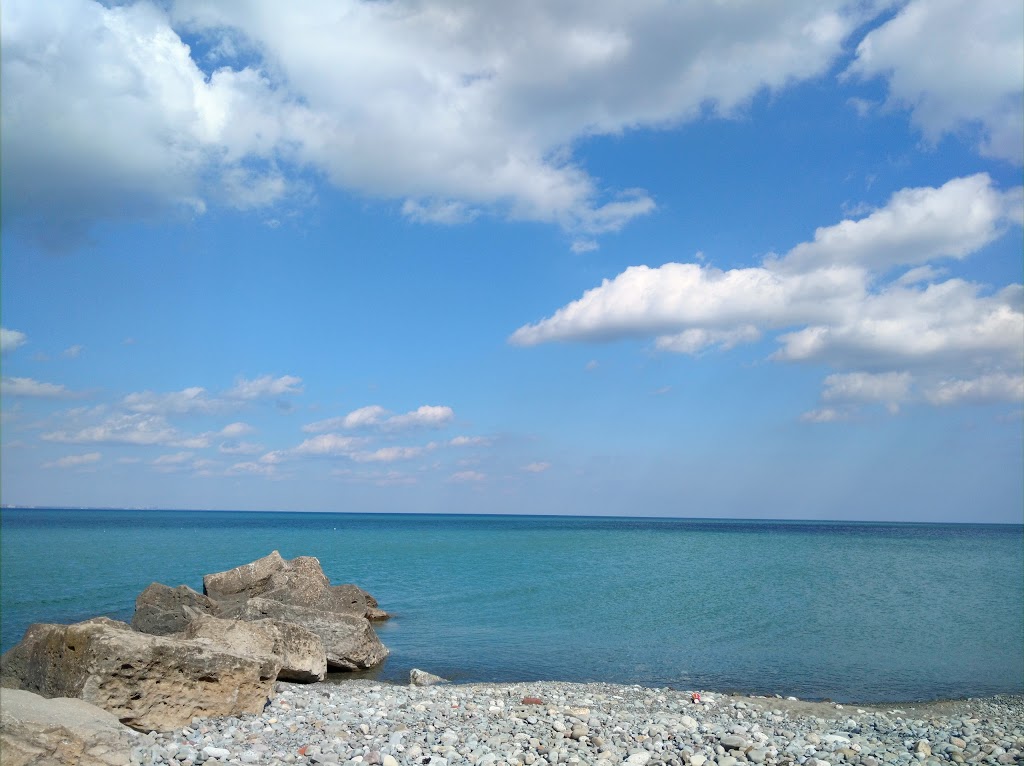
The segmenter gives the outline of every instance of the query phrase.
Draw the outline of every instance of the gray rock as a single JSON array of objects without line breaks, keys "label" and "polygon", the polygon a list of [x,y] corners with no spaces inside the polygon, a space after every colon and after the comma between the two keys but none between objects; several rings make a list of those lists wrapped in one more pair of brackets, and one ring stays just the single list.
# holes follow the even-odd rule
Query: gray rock
[{"label": "gray rock", "polygon": [[184,630],[190,619],[189,610],[208,615],[216,616],[219,612],[217,604],[211,599],[184,585],[174,588],[158,583],[152,583],[136,598],[135,609],[131,624],[134,629],[141,632],[156,635],[168,635],[178,633]]},{"label": "gray rock", "polygon": [[370,668],[381,663],[388,655],[388,649],[382,644],[366,618],[349,615],[326,613],[313,608],[286,604],[269,599],[251,598],[232,616],[245,620],[271,619],[298,625],[317,635],[323,643],[328,667],[345,670],[357,670]]},{"label": "gray rock", "polygon": [[291,605],[312,608],[329,613],[367,618],[372,615],[374,619],[386,619],[387,615],[379,609],[375,599],[357,586],[350,584],[331,586],[321,567],[319,560],[314,557],[300,557],[290,560],[284,560],[276,550],[268,556],[224,572],[204,575],[204,593],[214,600],[225,605],[239,605],[252,598],[261,598]]},{"label": "gray rock", "polygon": [[187,725],[194,716],[229,715],[260,712],[270,695],[280,666],[275,660],[243,657],[177,638],[138,633],[125,624],[102,617],[72,625],[38,624],[30,626],[21,642],[0,658],[0,679],[4,687],[21,689],[48,697],[77,697],[113,713],[121,722],[137,729],[162,731]]},{"label": "gray rock", "polygon": [[430,686],[449,683],[449,681],[441,677],[419,669],[414,668],[410,672],[409,684],[413,686]]},{"label": "gray rock", "polygon": [[271,657],[277,659],[281,667],[277,678],[282,680],[308,683],[323,680],[326,674],[327,664],[326,653],[321,638],[314,633],[296,624],[269,619],[252,621],[228,620],[192,612],[192,619],[181,636],[234,654],[252,657]]},{"label": "gray rock", "polygon": [[114,715],[79,699],[46,699],[30,692],[11,689],[0,689],[0,758],[4,766],[23,766],[30,763],[75,764],[82,766],[121,766],[129,762],[131,752],[139,735],[120,723]]}]

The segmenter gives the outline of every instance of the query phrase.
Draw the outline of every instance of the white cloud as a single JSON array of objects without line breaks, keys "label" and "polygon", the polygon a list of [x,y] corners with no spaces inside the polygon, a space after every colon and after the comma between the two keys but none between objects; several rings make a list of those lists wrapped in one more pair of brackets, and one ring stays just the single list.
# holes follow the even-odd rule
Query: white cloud
[{"label": "white cloud", "polygon": [[81,354],[84,349],[84,346],[80,344],[76,344],[69,347],[63,351],[63,355],[68,358],[78,358]]},{"label": "white cloud", "polygon": [[412,428],[441,428],[449,424],[454,418],[454,412],[451,407],[445,406],[425,405],[407,413],[390,417],[383,424],[387,430],[402,430]]},{"label": "white cloud", "polygon": [[187,466],[192,460],[194,453],[190,451],[184,451],[176,453],[162,455],[154,459],[151,463],[158,471],[169,472],[181,470]]},{"label": "white cloud", "polygon": [[336,434],[325,434],[304,440],[298,447],[288,450],[290,454],[302,456],[350,456],[356,448],[363,444],[364,440],[354,437],[341,436]]},{"label": "white cloud", "polygon": [[825,378],[822,399],[827,402],[850,403],[883,403],[893,413],[898,411],[900,403],[907,399],[912,381],[910,373],[904,372],[890,372],[873,374],[864,372],[854,372],[842,374],[832,374]]},{"label": "white cloud", "polygon": [[418,446],[386,446],[370,452],[358,452],[352,454],[352,458],[358,462],[392,462],[411,459],[421,456],[429,448]]},{"label": "white cloud", "polygon": [[478,436],[472,436],[460,435],[453,438],[448,442],[449,446],[459,447],[472,446],[488,446],[493,442],[490,438]]},{"label": "white cloud", "polygon": [[230,440],[223,442],[219,445],[218,449],[222,454],[239,455],[251,455],[258,454],[265,449],[263,445],[251,442]]},{"label": "white cloud", "polygon": [[172,446],[193,449],[205,448],[209,446],[209,437],[205,435],[191,436],[183,434],[168,424],[162,416],[136,413],[112,415],[100,424],[79,428],[60,430],[42,434],[41,439],[49,441],[80,444],[95,443]]},{"label": "white cloud", "polygon": [[552,465],[548,462],[539,461],[541,462],[533,462],[523,466],[522,470],[526,472],[535,473],[541,473],[547,471]]},{"label": "white cloud", "polygon": [[[171,16],[148,2],[106,7],[90,0],[56,0],[45,7],[31,0],[9,0],[2,5],[4,118],[3,170],[5,214],[33,222],[55,242],[79,239],[96,219],[156,214],[170,209],[200,214],[211,199],[239,208],[273,204],[288,194],[296,174],[313,167],[336,185],[372,197],[405,200],[404,212],[413,219],[454,223],[489,209],[513,219],[549,222],[586,235],[614,231],[655,206],[643,190],[606,190],[572,159],[572,146],[583,138],[739,112],[757,93],[823,74],[842,52],[845,38],[874,11],[839,0],[807,0],[759,5],[595,2],[583,5],[534,2],[476,5],[397,0],[387,3],[317,1],[294,4],[213,4],[182,0],[170,4]],[[207,76],[191,57],[177,30],[202,36],[216,52],[216,68]]]},{"label": "white cloud", "polygon": [[931,403],[938,405],[949,405],[963,403],[982,403],[1024,400],[1024,376],[997,373],[972,379],[948,379],[939,382],[926,392],[926,396]]},{"label": "white cloud", "polygon": [[267,397],[301,394],[303,390],[301,377],[286,375],[275,378],[270,375],[264,375],[251,380],[240,378],[232,388],[224,395],[229,398],[247,401]]},{"label": "white cloud", "polygon": [[885,206],[858,220],[845,220],[836,225],[817,229],[813,242],[798,244],[779,262],[770,265],[778,270],[803,272],[832,265],[855,265],[878,271],[900,265],[917,265],[939,258],[964,258],[1001,236],[1011,223],[1019,223],[1021,206],[1024,202],[1020,186],[1003,193],[993,187],[991,178],[985,172],[971,176],[953,179],[938,188],[926,187],[904,189],[894,193]]},{"label": "white cloud", "polygon": [[62,385],[38,381],[28,377],[4,377],[0,382],[0,392],[5,396],[57,399],[66,399],[73,398],[78,395]]},{"label": "white cloud", "polygon": [[353,430],[373,427],[388,431],[399,431],[414,428],[441,428],[449,424],[454,418],[454,411],[448,406],[425,405],[404,414],[392,415],[390,411],[378,405],[370,405],[353,411],[344,416],[325,419],[305,425],[302,430],[308,433],[319,433],[338,430]]},{"label": "white cloud", "polygon": [[449,478],[449,480],[456,483],[476,483],[486,480],[486,474],[476,471],[469,470],[453,473]]},{"label": "white cloud", "polygon": [[857,47],[856,58],[848,72],[866,77],[882,76],[888,79],[891,100],[912,110],[912,118],[930,142],[937,142],[943,134],[979,130],[979,149],[982,154],[1021,163],[1023,150],[1021,137],[1024,132],[1024,76],[1020,62],[1024,59],[1024,4],[997,0],[911,0],[888,22],[867,34]]},{"label": "white cloud", "polygon": [[833,408],[825,408],[806,412],[801,415],[801,420],[805,422],[814,423],[824,423],[842,421],[849,418],[846,414]]},{"label": "white cloud", "polygon": [[0,353],[6,353],[14,350],[23,345],[27,342],[27,337],[25,333],[18,331],[0,327]]},{"label": "white cloud", "polygon": [[412,221],[419,223],[431,223],[447,225],[453,225],[467,223],[473,220],[478,216],[480,211],[471,208],[462,202],[454,201],[433,201],[425,204],[415,200],[406,200],[402,207],[402,214]]},{"label": "white cloud", "polygon": [[255,475],[267,477],[275,477],[278,475],[276,465],[257,462],[246,461],[233,464],[226,471],[226,475]]},{"label": "white cloud", "polygon": [[[780,347],[771,357],[780,361],[816,361],[870,375],[891,374],[896,377],[870,379],[895,385],[903,371],[914,370],[930,381],[937,377],[966,378],[965,368],[975,373],[1016,375],[1024,362],[1020,340],[1024,335],[1024,286],[1013,284],[998,290],[956,278],[938,281],[946,271],[929,260],[968,257],[1020,224],[1022,188],[999,192],[986,174],[952,180],[938,188],[905,189],[893,195],[885,206],[857,219],[818,229],[812,242],[799,244],[783,256],[770,256],[759,266],[724,271],[702,264],[667,263],[660,267],[632,266],[541,321],[516,329],[509,342],[525,346],[554,341],[605,341],[629,337],[653,338],[658,350],[695,354],[713,347],[723,350],[760,339],[765,332],[776,332]],[[914,267],[886,283],[885,278],[898,266]]]},{"label": "white cloud", "polygon": [[194,413],[209,414],[218,412],[229,406],[223,400],[210,396],[203,387],[190,387],[177,392],[161,393],[146,391],[128,394],[122,401],[123,406],[130,411],[139,413],[164,415],[175,414],[190,414]]},{"label": "white cloud", "polygon": [[44,464],[43,468],[74,468],[94,464],[100,461],[102,457],[101,453],[96,452],[65,456],[54,461]]},{"label": "white cloud", "polygon": [[252,433],[255,429],[251,426],[243,422],[233,422],[222,428],[219,434],[224,437],[233,438],[246,435]]}]

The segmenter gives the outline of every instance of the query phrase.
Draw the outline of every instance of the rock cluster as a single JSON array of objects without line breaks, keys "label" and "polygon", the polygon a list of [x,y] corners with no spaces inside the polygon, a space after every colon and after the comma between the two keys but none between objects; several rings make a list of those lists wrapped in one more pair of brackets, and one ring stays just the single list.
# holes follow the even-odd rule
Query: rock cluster
[{"label": "rock cluster", "polygon": [[348,766],[735,766],[841,766],[943,766],[950,763],[1019,764],[1024,747],[1024,697],[1011,697],[899,706],[846,708],[840,705],[768,698],[734,697],[701,691],[702,703],[691,703],[691,692],[598,684],[541,683],[498,685],[395,686],[366,681],[349,681],[336,685],[301,686],[279,683],[272,703],[260,715],[195,720],[175,732],[142,736],[130,754],[132,763],[177,766],[231,764],[344,764]]},{"label": "rock cluster", "polygon": [[87,701],[114,715],[120,722],[142,731],[161,731],[180,727],[196,716],[229,716],[260,712],[272,696],[275,679],[303,682],[322,681],[329,667],[351,670],[377,665],[388,655],[368,621],[386,617],[373,598],[354,585],[331,586],[317,559],[305,556],[287,562],[275,551],[268,556],[235,569],[205,576],[203,595],[183,585],[175,589],[155,582],[139,595],[131,625],[101,617],[72,625],[32,624],[20,643],[0,658],[0,685],[48,697],[72,697]]}]

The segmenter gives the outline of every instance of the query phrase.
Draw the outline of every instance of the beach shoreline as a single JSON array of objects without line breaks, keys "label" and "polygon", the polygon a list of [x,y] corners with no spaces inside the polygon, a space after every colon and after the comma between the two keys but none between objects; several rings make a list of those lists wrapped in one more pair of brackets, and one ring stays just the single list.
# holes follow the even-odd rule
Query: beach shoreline
[{"label": "beach shoreline", "polygon": [[883,764],[1019,763],[1024,749],[1024,695],[927,702],[856,705],[601,683],[536,682],[449,684],[420,687],[368,680],[308,685],[280,683],[261,715],[198,719],[179,731],[143,734],[132,751],[132,763],[165,763],[174,766],[228,763],[271,764],[347,764],[351,766],[654,766],[741,766],[745,764],[778,764],[876,766]]}]

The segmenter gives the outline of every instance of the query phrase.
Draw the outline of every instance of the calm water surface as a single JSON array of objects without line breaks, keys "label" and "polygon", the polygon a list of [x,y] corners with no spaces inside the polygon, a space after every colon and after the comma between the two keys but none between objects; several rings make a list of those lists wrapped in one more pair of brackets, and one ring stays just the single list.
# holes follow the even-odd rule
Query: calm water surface
[{"label": "calm water surface", "polygon": [[102,614],[129,621],[136,595],[153,581],[202,589],[202,575],[243,564],[277,549],[283,556],[316,555],[333,583],[354,582],[373,593],[394,618],[377,629],[393,655],[376,674],[386,680],[405,680],[410,667],[420,667],[458,681],[594,680],[868,702],[1024,693],[1024,526],[879,524],[590,518],[129,511],[5,510],[0,515],[2,649],[11,648],[31,622],[71,622]]}]

